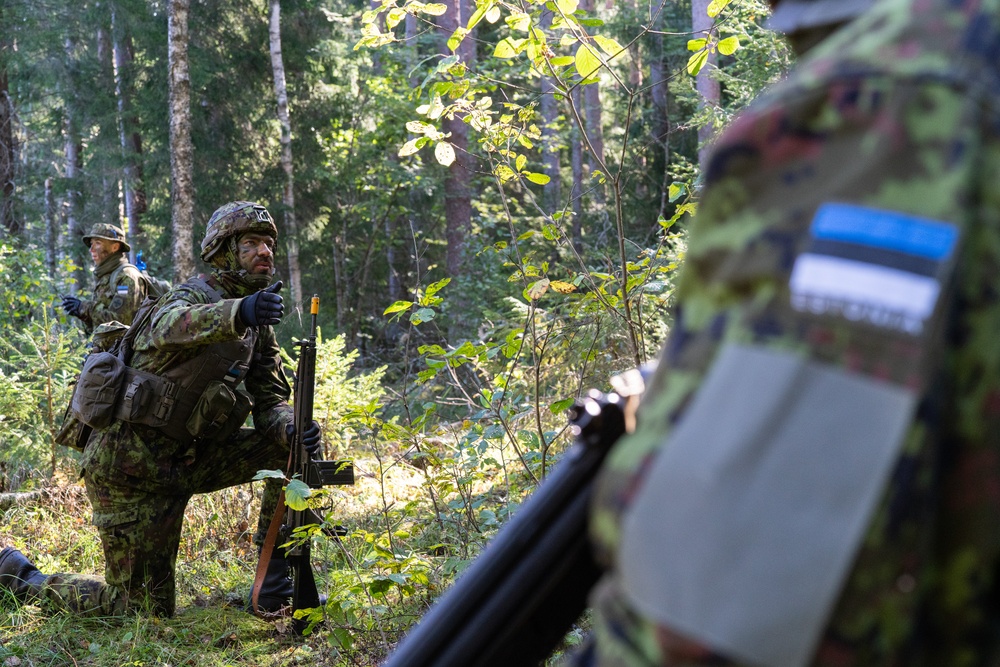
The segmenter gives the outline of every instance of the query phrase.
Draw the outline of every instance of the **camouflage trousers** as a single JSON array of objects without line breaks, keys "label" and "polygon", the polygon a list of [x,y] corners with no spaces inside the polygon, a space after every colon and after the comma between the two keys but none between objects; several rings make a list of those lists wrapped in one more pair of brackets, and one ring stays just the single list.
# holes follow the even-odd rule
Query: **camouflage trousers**
[{"label": "camouflage trousers", "polygon": [[[211,445],[192,459],[157,460],[154,466],[164,474],[161,479],[141,479],[119,469],[98,465],[84,470],[84,479],[102,544],[106,565],[104,577],[63,572],[49,575],[40,592],[45,606],[85,615],[111,616],[133,611],[169,616],[175,612],[175,568],[186,505],[194,494],[211,492],[251,481],[259,469],[283,469],[287,462],[287,446],[245,427],[225,441]],[[276,507],[281,487],[280,480],[267,480],[255,542],[260,544],[268,523]],[[151,443],[148,433],[144,443]],[[95,447],[93,439],[87,447]]]}]

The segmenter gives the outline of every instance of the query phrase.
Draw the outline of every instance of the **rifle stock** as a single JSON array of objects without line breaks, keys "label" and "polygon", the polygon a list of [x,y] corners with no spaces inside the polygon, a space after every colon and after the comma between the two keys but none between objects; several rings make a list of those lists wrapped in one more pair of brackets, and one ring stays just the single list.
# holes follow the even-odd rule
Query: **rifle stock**
[{"label": "rifle stock", "polygon": [[593,390],[582,403],[574,405],[571,419],[576,435],[575,442],[508,524],[502,528],[480,555],[400,642],[383,667],[502,667],[535,665],[549,656],[587,606],[587,596],[602,572],[593,557],[587,534],[587,517],[594,478],[612,444],[625,432],[631,409],[623,396],[637,396],[641,389],[630,393],[623,388],[641,381],[636,370],[633,379],[621,381],[622,392],[603,395]]}]

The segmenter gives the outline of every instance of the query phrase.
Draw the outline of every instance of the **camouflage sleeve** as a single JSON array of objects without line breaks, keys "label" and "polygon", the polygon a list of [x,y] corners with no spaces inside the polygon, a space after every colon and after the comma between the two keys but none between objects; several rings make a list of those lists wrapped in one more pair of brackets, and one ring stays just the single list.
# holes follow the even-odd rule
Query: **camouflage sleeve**
[{"label": "camouflage sleeve", "polygon": [[147,293],[146,284],[137,270],[128,267],[118,272],[114,284],[109,284],[99,299],[95,300],[88,314],[92,323],[99,324],[112,321],[117,321],[130,325],[140,305],[145,298]]},{"label": "camouflage sleeve", "polygon": [[291,391],[279,353],[279,348],[272,327],[260,327],[255,352],[255,358],[250,371],[245,380],[245,386],[254,399],[253,416],[255,427],[266,435],[272,435],[280,439],[284,437],[285,427],[293,420],[293,410],[288,404]]},{"label": "camouflage sleeve", "polygon": [[81,320],[88,335],[92,333],[94,328],[94,322],[93,313],[95,309],[95,302],[92,300],[81,300],[81,306],[77,317]]},{"label": "camouflage sleeve", "polygon": [[[901,440],[901,451],[872,516],[817,651],[843,650],[844,664],[888,664],[914,630],[916,591],[932,592],[947,602],[949,624],[975,615],[978,591],[968,582],[991,581],[997,555],[997,502],[986,503],[975,484],[961,484],[967,515],[990,517],[953,546],[955,559],[938,565],[942,572],[963,571],[949,587],[928,575],[932,526],[936,443],[941,430],[938,387],[966,385],[950,399],[951,409],[963,411],[960,431],[987,439],[981,411],[1000,375],[1000,364],[982,354],[995,332],[996,308],[979,295],[996,293],[998,201],[993,187],[977,190],[992,179],[1000,162],[995,128],[982,110],[997,108],[997,100],[984,101],[978,62],[961,30],[946,32],[938,12],[950,11],[956,27],[968,19],[937,5],[912,21],[859,22],[824,43],[794,75],[763,97],[723,133],[706,168],[704,199],[693,227],[677,300],[677,321],[638,414],[638,428],[613,449],[597,483],[590,532],[612,570],[596,599],[595,632],[604,643],[598,658],[628,655],[627,664],[670,664],[670,630],[634,608],[619,586],[624,530],[637,497],[662,481],[650,479],[656,460],[671,448],[725,346],[752,346],[775,356],[794,357],[877,384],[912,392],[921,402]],[[991,461],[979,474],[995,485],[998,474],[996,437],[987,452],[961,448],[954,437],[949,455]],[[940,258],[913,242],[929,240],[939,229],[958,236],[950,257]],[[698,436],[705,444],[720,435],[730,415],[721,411],[713,424],[702,419]],[[876,276],[903,275],[902,289],[871,290]],[[967,323],[966,343],[943,342],[945,328]],[[745,405],[757,401],[755,388],[743,393]],[[840,211],[840,219],[827,218],[823,211]],[[645,525],[647,533],[657,533],[661,525]],[[689,547],[700,536],[688,531]],[[952,366],[941,365],[942,350]],[[928,288],[918,300],[918,285]]]},{"label": "camouflage sleeve", "polygon": [[239,299],[226,299],[213,303],[206,293],[180,285],[164,297],[165,301],[158,309],[153,318],[151,333],[152,346],[162,351],[178,350],[203,345],[239,339],[245,335],[247,329],[238,321]]}]

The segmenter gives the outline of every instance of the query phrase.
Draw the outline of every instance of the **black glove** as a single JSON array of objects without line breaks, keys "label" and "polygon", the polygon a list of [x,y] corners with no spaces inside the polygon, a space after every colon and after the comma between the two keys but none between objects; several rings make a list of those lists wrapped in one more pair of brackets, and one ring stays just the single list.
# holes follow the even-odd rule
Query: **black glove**
[{"label": "black glove", "polygon": [[75,316],[79,316],[82,305],[81,299],[70,296],[62,297],[62,302],[61,307],[65,310],[68,315]]},{"label": "black glove", "polygon": [[243,299],[239,308],[239,317],[246,326],[252,327],[278,324],[283,314],[282,297],[276,293],[282,288],[282,281],[278,281],[265,289]]},{"label": "black glove", "polygon": [[[318,421],[313,420],[309,426],[307,427],[302,435],[302,444],[312,460],[320,453],[322,435]],[[293,423],[287,425],[286,432],[290,443],[295,435],[295,427]]]}]

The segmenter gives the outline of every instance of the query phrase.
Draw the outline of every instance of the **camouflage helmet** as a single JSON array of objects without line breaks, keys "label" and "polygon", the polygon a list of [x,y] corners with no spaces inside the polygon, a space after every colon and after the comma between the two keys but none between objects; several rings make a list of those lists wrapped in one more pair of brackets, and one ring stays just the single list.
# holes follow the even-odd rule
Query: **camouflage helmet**
[{"label": "camouflage helmet", "polygon": [[249,201],[234,201],[219,207],[213,214],[208,223],[205,236],[201,245],[201,258],[207,262],[223,247],[225,240],[233,236],[249,232],[268,234],[277,239],[277,229],[272,218],[264,206]]},{"label": "camouflage helmet", "polygon": [[766,23],[769,29],[786,34],[790,34],[804,30],[834,25],[849,21],[863,13],[873,5],[876,0],[770,0],[772,14]]},{"label": "camouflage helmet", "polygon": [[122,228],[108,223],[98,223],[93,226],[88,234],[82,237],[83,243],[89,248],[91,244],[91,240],[95,238],[101,239],[113,242],[117,242],[121,244],[121,249],[127,253],[130,249],[130,245],[127,243],[125,234]]}]

